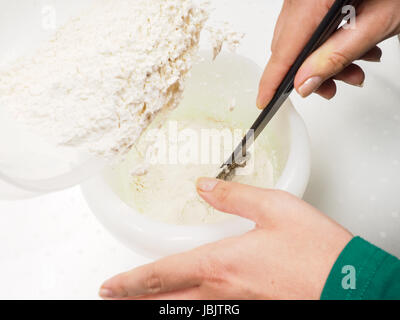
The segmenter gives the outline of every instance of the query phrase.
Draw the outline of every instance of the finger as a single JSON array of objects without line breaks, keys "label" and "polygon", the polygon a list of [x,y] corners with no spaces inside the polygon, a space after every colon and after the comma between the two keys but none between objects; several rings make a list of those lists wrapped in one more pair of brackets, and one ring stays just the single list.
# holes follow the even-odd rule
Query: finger
[{"label": "finger", "polygon": [[377,28],[371,28],[371,24],[373,20],[370,15],[362,15],[357,20],[357,29],[342,29],[338,31],[319,49],[312,54],[305,62],[300,69],[296,76],[295,83],[296,89],[301,96],[306,97],[317,90],[323,82],[341,72],[354,61],[366,55],[382,38],[382,31]]},{"label": "finger", "polygon": [[[312,3],[304,1],[285,1],[274,33],[274,39],[272,45],[272,54],[261,79],[259,87],[259,93],[257,99],[257,107],[261,109],[265,108],[271,100],[283,79],[299,54],[312,35],[333,2],[332,0],[325,0]],[[299,24],[301,24],[301,32],[293,32],[298,29]]]},{"label": "finger", "polygon": [[201,282],[201,276],[199,270],[199,257],[195,251],[194,251],[166,258],[151,264],[146,265],[116,276],[105,282],[100,289],[100,297],[110,299],[142,296],[159,294],[172,291],[175,291],[198,286]]},{"label": "finger", "polygon": [[329,100],[333,98],[336,94],[337,90],[337,87],[333,79],[329,79],[323,83],[317,90],[316,93],[324,98]]},{"label": "finger", "polygon": [[362,87],[365,80],[365,74],[363,70],[358,65],[352,64],[346,68],[335,76],[334,79],[337,80],[342,81],[348,84],[356,86]]},{"label": "finger", "polygon": [[373,48],[360,58],[360,60],[362,60],[370,62],[380,62],[383,54],[382,50],[378,47],[376,46]]},{"label": "finger", "polygon": [[290,68],[289,64],[290,60],[283,61],[283,59],[273,55],[269,61],[263,73],[260,83],[259,87],[259,91],[257,99],[257,108],[262,109],[266,108],[268,104],[272,99],[280,84]]},{"label": "finger", "polygon": [[257,225],[266,226],[269,216],[276,215],[277,207],[273,191],[240,184],[215,179],[205,178],[200,178],[197,183],[197,189],[200,196],[213,207],[220,211],[240,216],[253,221],[257,223]]},{"label": "finger", "polygon": [[[345,69],[333,78],[336,80],[339,80],[351,85],[362,87],[365,80],[365,74],[363,70],[358,66],[354,64],[352,64]],[[333,79],[327,79],[315,92],[324,98],[330,100],[335,96],[337,91],[337,87]]]}]

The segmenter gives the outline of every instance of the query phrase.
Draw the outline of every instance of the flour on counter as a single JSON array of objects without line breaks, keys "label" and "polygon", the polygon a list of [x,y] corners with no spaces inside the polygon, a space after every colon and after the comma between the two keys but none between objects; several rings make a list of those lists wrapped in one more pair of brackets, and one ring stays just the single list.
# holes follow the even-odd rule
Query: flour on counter
[{"label": "flour on counter", "polygon": [[198,51],[200,35],[208,16],[208,11],[204,3],[196,4],[190,0],[99,0],[96,4],[79,17],[71,20],[59,30],[51,40],[31,56],[23,57],[7,68],[0,70],[0,103],[8,107],[21,123],[25,124],[44,136],[52,138],[57,145],[78,147],[100,156],[109,157],[127,152],[159,113],[171,110],[178,106],[183,90],[184,81],[193,64]]}]

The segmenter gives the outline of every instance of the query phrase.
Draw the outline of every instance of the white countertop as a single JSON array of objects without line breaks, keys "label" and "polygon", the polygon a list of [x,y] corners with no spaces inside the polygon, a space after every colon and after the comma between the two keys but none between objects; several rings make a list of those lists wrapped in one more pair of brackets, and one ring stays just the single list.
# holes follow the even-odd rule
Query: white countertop
[{"label": "white countertop", "polygon": [[[400,82],[398,78],[400,67],[400,47],[396,39],[392,39],[384,44],[383,64],[365,64],[367,71],[367,80],[364,90],[342,86],[337,98],[329,102],[316,97],[304,100],[294,94],[291,99],[307,123],[312,142],[313,168],[311,180],[305,199],[348,228],[355,234],[360,235],[400,257]],[[15,202],[0,201],[0,299],[88,299],[97,298],[97,290],[104,279],[149,261],[128,250],[111,237],[98,222],[87,206],[78,187],[68,190],[34,199]],[[240,1],[232,0],[214,1],[217,6],[216,16],[232,22],[238,30],[243,30],[247,35],[239,52],[252,58],[262,66],[268,59],[267,47],[271,41],[274,22],[279,12],[281,0],[270,1],[254,0]],[[58,7],[64,5],[59,1],[48,1]]]}]

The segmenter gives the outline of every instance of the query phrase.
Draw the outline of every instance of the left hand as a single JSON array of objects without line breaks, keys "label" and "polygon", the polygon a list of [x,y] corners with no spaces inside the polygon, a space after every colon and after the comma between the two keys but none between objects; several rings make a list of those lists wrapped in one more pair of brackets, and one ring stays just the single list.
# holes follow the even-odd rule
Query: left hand
[{"label": "left hand", "polygon": [[198,192],[205,200],[218,210],[256,221],[257,227],[247,234],[213,243],[188,252],[172,256],[119,275],[105,282],[100,291],[100,296],[106,299],[191,300],[220,299],[240,300],[245,299],[319,299],[330,270],[340,253],[353,237],[349,232],[311,206],[286,192],[261,189],[243,185],[205,178],[198,181]]}]

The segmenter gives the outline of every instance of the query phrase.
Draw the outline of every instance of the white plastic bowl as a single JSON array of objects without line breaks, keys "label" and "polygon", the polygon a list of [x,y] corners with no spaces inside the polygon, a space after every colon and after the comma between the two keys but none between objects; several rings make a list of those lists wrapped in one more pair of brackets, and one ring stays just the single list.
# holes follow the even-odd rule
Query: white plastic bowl
[{"label": "white plastic bowl", "polygon": [[[201,245],[229,237],[245,233],[254,227],[254,223],[239,217],[233,217],[216,224],[197,226],[181,226],[162,223],[147,218],[130,207],[121,200],[108,184],[105,173],[94,177],[82,184],[82,191],[91,209],[104,226],[120,241],[133,250],[147,257],[156,258],[192,249]],[[190,97],[184,98],[194,104],[203,98],[202,104],[206,107],[200,112],[215,112],[215,108],[220,112],[227,112],[216,107],[215,100],[222,96],[232,99],[233,94],[240,95],[244,92],[250,92],[249,88],[256,88],[262,70],[253,62],[239,55],[225,54],[214,62],[203,62],[194,68],[192,76],[185,94]],[[275,188],[287,191],[302,198],[308,184],[310,173],[310,147],[308,134],[304,122],[294,108],[292,104],[288,101],[267,128],[276,139],[276,155],[280,162],[281,172]],[[255,91],[239,98],[239,104],[246,106],[239,109],[234,117],[239,117],[250,125],[258,113],[254,105]],[[215,84],[211,79],[217,74],[219,79]],[[239,92],[232,92],[236,87],[240,88]],[[227,92],[218,93],[221,88]]]}]

